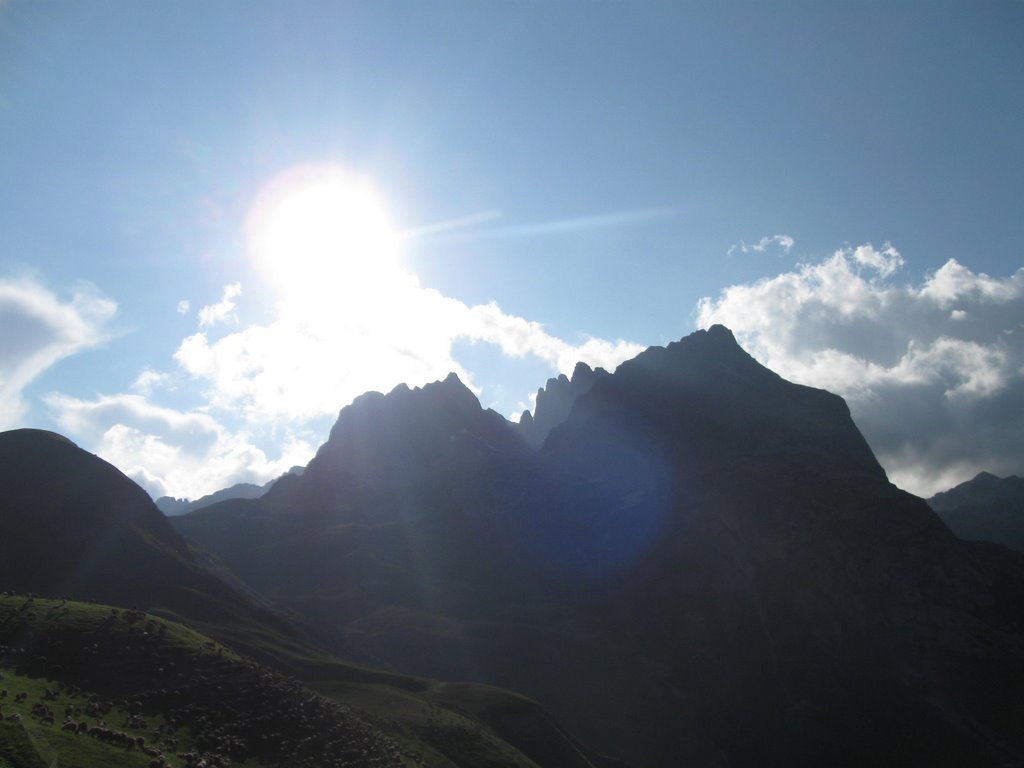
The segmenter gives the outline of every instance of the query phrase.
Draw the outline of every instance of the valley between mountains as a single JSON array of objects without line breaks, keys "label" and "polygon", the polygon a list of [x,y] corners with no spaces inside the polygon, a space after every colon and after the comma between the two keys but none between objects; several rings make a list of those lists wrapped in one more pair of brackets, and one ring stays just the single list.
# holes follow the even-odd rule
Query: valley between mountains
[{"label": "valley between mountains", "polygon": [[746,354],[726,327],[714,326],[664,347],[651,347],[613,372],[578,366],[571,377],[552,379],[518,425],[485,408],[455,375],[421,388],[364,394],[342,410],[327,440],[303,472],[286,475],[258,498],[232,498],[166,518],[142,490],[114,468],[55,434],[21,429],[0,436],[0,658],[1,766],[173,765],[548,766],[554,768],[796,766],[1024,766],[1024,555],[998,544],[959,539],[926,502],[891,485],[839,396],[786,381]]}]

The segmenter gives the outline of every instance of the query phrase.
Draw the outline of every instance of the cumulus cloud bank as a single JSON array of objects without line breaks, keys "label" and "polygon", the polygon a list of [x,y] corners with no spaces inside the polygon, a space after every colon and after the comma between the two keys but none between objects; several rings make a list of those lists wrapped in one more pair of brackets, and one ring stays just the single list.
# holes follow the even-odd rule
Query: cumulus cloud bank
[{"label": "cumulus cloud bank", "polygon": [[0,429],[7,429],[18,425],[28,411],[23,396],[24,389],[41,374],[62,359],[100,344],[108,338],[107,324],[116,312],[116,303],[102,296],[91,286],[80,286],[69,300],[63,300],[34,279],[0,279],[0,326],[4,331],[0,336]]},{"label": "cumulus cloud bank", "polygon": [[[537,357],[556,371],[570,373],[578,360],[611,369],[643,349],[635,343],[588,338],[572,343],[550,333],[539,323],[505,313],[494,303],[471,306],[421,285],[414,275],[397,273],[374,295],[357,296],[351,291],[320,290],[280,299],[270,322],[238,328],[223,323],[235,317],[241,284],[226,285],[220,300],[199,310],[197,331],[183,340],[174,355],[177,371],[143,370],[134,381],[131,393],[101,396],[88,401],[52,393],[46,401],[62,429],[94,446],[97,453],[118,466],[155,496],[168,495],[194,498],[238,482],[262,483],[310,459],[317,446],[308,429],[316,420],[331,417],[358,395],[370,390],[387,391],[402,382],[416,387],[455,372],[473,389],[473,372],[464,369],[452,355],[455,343],[465,340],[495,344],[509,358]],[[185,411],[155,405],[162,391],[198,384],[202,404]],[[258,437],[284,444],[280,456],[272,458],[257,447]]]},{"label": "cumulus cloud bank", "polygon": [[280,302],[274,320],[217,337],[202,330],[183,340],[174,358],[186,373],[202,382],[212,407],[241,412],[249,422],[265,424],[283,420],[306,420],[336,412],[339,408],[367,390],[388,390],[401,382],[417,387],[455,372],[472,387],[474,377],[453,358],[453,346],[458,339],[494,343],[508,356],[519,358],[531,355],[542,359],[557,371],[570,371],[578,360],[611,368],[642,350],[638,344],[589,338],[575,345],[548,333],[541,324],[505,313],[494,303],[470,306],[421,285],[413,275],[398,276],[376,302],[352,303],[317,297]]},{"label": "cumulus cloud bank", "polygon": [[952,259],[917,285],[897,281],[905,262],[896,248],[864,245],[840,250],[820,262],[806,264],[778,276],[728,288],[698,304],[698,323],[702,328],[717,322],[731,327],[744,347],[763,363],[791,380],[836,391],[848,400],[853,416],[894,483],[925,497],[967,479],[983,469],[1002,475],[1024,472],[1024,268],[1003,279],[974,272]]},{"label": "cumulus cloud bank", "polygon": [[62,430],[88,442],[96,453],[115,465],[155,497],[167,495],[195,498],[209,492],[241,482],[263,482],[281,475],[294,465],[307,462],[315,449],[313,445],[294,437],[285,440],[276,459],[271,459],[252,443],[246,430],[231,431],[209,414],[198,410],[182,411],[153,404],[144,396],[137,394],[121,394],[86,400],[55,393],[45,398]]}]

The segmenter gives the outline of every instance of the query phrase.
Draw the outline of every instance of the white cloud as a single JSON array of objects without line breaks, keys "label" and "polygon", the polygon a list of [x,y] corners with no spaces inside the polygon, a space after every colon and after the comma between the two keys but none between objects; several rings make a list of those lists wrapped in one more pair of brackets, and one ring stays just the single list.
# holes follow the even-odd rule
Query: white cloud
[{"label": "white cloud", "polygon": [[[154,407],[137,394],[83,401],[52,395],[50,402],[64,425],[76,435],[92,430],[96,437],[99,452],[155,493],[194,497],[240,481],[263,482],[295,465],[306,463],[316,447],[308,437],[292,437],[280,458],[272,460],[252,445],[246,434],[290,434],[335,413],[357,396],[369,390],[388,391],[403,381],[413,387],[443,378],[453,370],[476,392],[473,377],[452,355],[459,340],[493,343],[508,357],[538,357],[556,371],[570,373],[578,360],[610,369],[642,350],[641,345],[586,337],[575,344],[549,333],[541,324],[504,313],[496,303],[470,306],[420,285],[414,276],[398,273],[385,291],[362,297],[322,290],[280,301],[273,321],[218,335],[205,327],[182,341],[174,356],[183,373],[203,387],[204,410],[185,413]],[[136,379],[136,391],[144,393],[166,383],[165,374],[145,371]],[[244,425],[237,436],[219,425],[214,417]]]},{"label": "white cloud", "polygon": [[[312,432],[357,396],[369,390],[388,391],[401,382],[416,386],[440,379],[453,370],[476,392],[472,372],[463,368],[452,353],[459,340],[493,343],[508,357],[536,357],[558,372],[570,373],[578,360],[610,369],[642,350],[640,344],[591,338],[570,342],[547,331],[542,324],[504,313],[496,303],[471,306],[420,285],[414,276],[398,272],[373,291],[319,285],[307,294],[282,298],[270,323],[223,329],[218,323],[235,315],[240,289],[237,283],[226,287],[220,303],[199,310],[199,330],[182,341],[174,355],[179,371],[142,370],[133,381],[132,392],[81,399],[54,392],[46,398],[55,423],[155,494],[194,498],[241,481],[262,483],[311,458],[318,443]],[[185,388],[190,381],[201,388],[201,406],[184,411],[157,405],[152,398]],[[259,447],[281,443],[285,445],[273,457]]]},{"label": "white cloud", "polygon": [[903,267],[904,263],[903,257],[895,248],[887,244],[885,248],[879,250],[870,245],[862,245],[849,252],[851,258],[858,265],[873,271],[882,279],[890,276]]},{"label": "white cloud", "polygon": [[742,241],[737,245],[731,245],[726,254],[731,255],[737,251],[744,253],[762,253],[768,250],[769,246],[777,245],[787,254],[795,244],[795,240],[791,236],[783,234],[779,234],[772,236],[763,236],[757,243],[749,245]]},{"label": "white cloud", "polygon": [[[174,354],[177,371],[142,370],[132,385],[133,392],[82,400],[55,393],[47,399],[58,423],[155,492],[194,497],[242,480],[261,482],[311,457],[314,447],[307,433],[367,390],[388,391],[402,382],[416,387],[455,373],[476,392],[473,376],[454,358],[454,346],[462,341],[491,343],[511,358],[535,357],[559,372],[570,373],[579,360],[610,369],[643,349],[637,344],[593,338],[564,339],[548,331],[542,324],[505,313],[495,302],[471,306],[421,285],[416,277],[402,271],[396,249],[401,238],[365,181],[332,166],[292,169],[268,183],[245,221],[251,261],[279,296],[269,322],[239,327],[240,282],[226,285],[219,301],[198,310],[196,332],[182,340]],[[674,214],[671,209],[645,209],[476,233],[472,236],[523,236],[624,225]],[[185,411],[158,406],[149,399],[174,389],[200,388],[200,405]],[[406,238],[470,228],[499,216],[493,211],[406,232]],[[283,436],[286,446],[278,459],[269,459],[258,447]],[[177,311],[187,314],[191,304],[182,299]]]},{"label": "white cloud", "polygon": [[472,375],[453,358],[453,346],[458,339],[494,343],[509,357],[536,356],[560,372],[570,372],[578,360],[610,368],[643,350],[638,344],[589,338],[574,344],[548,333],[541,324],[504,313],[496,303],[470,306],[420,285],[415,276],[400,275],[373,301],[348,302],[320,293],[279,303],[276,319],[266,325],[256,325],[216,338],[203,331],[184,339],[174,357],[188,374],[203,382],[209,403],[217,409],[241,412],[250,422],[263,424],[286,420],[306,420],[334,412],[367,390],[387,391],[402,381],[414,387],[442,378],[453,370],[472,388]]},{"label": "white cloud", "polygon": [[697,307],[700,327],[719,322],[732,328],[743,345],[764,364],[793,380],[835,391],[847,398],[855,419],[895,483],[924,496],[945,489],[983,469],[1002,474],[1024,471],[1024,342],[1004,331],[1019,327],[1024,316],[1024,268],[1003,279],[975,273],[952,259],[917,285],[898,284],[894,279],[905,263],[896,248],[864,246],[836,251],[831,257],[755,283],[728,287],[716,298],[704,298]]},{"label": "white cloud", "polygon": [[[208,327],[229,320],[237,322],[236,307],[236,298],[241,295],[241,283],[234,283],[225,286],[221,300],[215,304],[202,307],[198,314],[200,327]],[[179,302],[179,312],[182,306]]]},{"label": "white cloud", "polygon": [[0,280],[0,403],[0,430],[18,426],[28,410],[22,394],[26,386],[61,359],[101,344],[108,338],[107,324],[116,312],[116,304],[89,286],[80,286],[69,300],[63,300],[32,278]]},{"label": "white cloud", "polygon": [[96,454],[118,467],[155,497],[169,495],[194,499],[218,489],[242,482],[261,484],[281,475],[294,465],[308,463],[316,448],[308,439],[286,432],[279,445],[279,456],[272,460],[254,444],[246,430],[233,432],[209,415],[198,411],[181,411],[152,404],[142,396],[124,394],[85,400],[52,393],[46,399],[59,426],[77,437],[88,440]]},{"label": "white cloud", "polygon": [[178,302],[176,309],[177,313],[184,315],[188,313],[191,309],[191,305],[190,301],[186,299],[183,299]]},{"label": "white cloud", "polygon": [[636,355],[645,348],[640,345],[620,340],[614,342],[593,338],[574,345],[546,332],[542,324],[504,313],[497,304],[492,303],[470,307],[461,306],[468,319],[460,333],[457,328],[453,329],[456,339],[460,336],[476,341],[483,341],[497,344],[505,354],[514,357],[535,356],[547,362],[558,372],[568,373],[572,371],[576,363],[582,361],[593,367],[600,366],[612,370],[623,361]]},{"label": "white cloud", "polygon": [[142,371],[136,378],[131,387],[134,391],[142,395],[147,396],[151,395],[154,390],[164,388],[172,388],[172,379],[171,375],[165,372],[152,370],[147,368]]},{"label": "white cloud", "polygon": [[615,211],[600,214],[558,219],[522,225],[517,225],[483,230],[472,233],[472,238],[522,238],[570,232],[587,231],[625,226],[661,219],[670,218],[678,214],[678,209],[673,206],[660,206],[648,208]]}]

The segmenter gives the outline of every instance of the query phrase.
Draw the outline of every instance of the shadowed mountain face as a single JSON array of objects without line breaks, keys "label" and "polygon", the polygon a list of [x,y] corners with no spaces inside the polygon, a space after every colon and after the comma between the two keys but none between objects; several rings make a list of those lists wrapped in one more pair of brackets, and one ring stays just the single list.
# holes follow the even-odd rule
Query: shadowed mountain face
[{"label": "shadowed mountain face", "polygon": [[[150,604],[170,586],[196,580],[195,565],[186,547],[143,490],[113,467],[55,433],[24,429],[0,433],[0,485],[3,489],[4,510],[0,520],[0,584],[12,590],[104,598],[128,590],[133,598]],[[126,573],[132,573],[134,565],[150,578],[124,583]]]},{"label": "shadowed mountain face", "polygon": [[[148,714],[185,719],[205,744],[223,743],[223,733],[246,733],[250,755],[276,765],[286,754],[293,765],[406,766],[390,737],[403,741],[432,765],[525,768],[542,765],[590,768],[620,764],[595,754],[568,736],[533,700],[479,684],[456,686],[394,676],[341,662],[312,645],[295,627],[257,606],[203,566],[142,489],[115,468],[55,433],[25,429],[0,433],[0,591],[98,601],[98,605],[0,595],[0,662],[7,686],[33,687],[37,678],[54,687],[81,683],[105,696],[145,700]],[[303,679],[345,707],[315,697],[294,679],[267,684],[274,675],[247,662],[182,626],[166,627],[132,609],[149,608],[163,617],[183,618],[239,650]],[[0,764],[27,765],[19,753],[11,757],[8,733],[0,733]],[[107,761],[92,746],[93,764],[125,764],[123,746]],[[44,744],[55,728],[32,722]],[[59,756],[75,758],[76,745],[61,742]],[[24,702],[12,711],[28,720],[31,703]],[[246,751],[244,740],[230,748],[235,758]],[[358,718],[380,721],[381,730]],[[174,666],[191,674],[165,672]],[[57,764],[53,755],[41,764]]]},{"label": "shadowed mountain face", "polygon": [[179,530],[217,552],[249,585],[319,624],[335,647],[382,666],[431,676],[485,681],[524,692],[542,702],[585,741],[636,766],[907,765],[998,765],[1024,762],[1024,713],[1012,702],[1024,680],[1024,558],[957,540],[924,502],[891,486],[838,396],[785,381],[747,356],[727,329],[716,327],[642,354],[592,383],[537,452],[526,451],[505,422],[490,416],[452,379],[419,390],[367,396],[345,411],[304,477],[282,483],[260,501],[227,503],[174,521]]},{"label": "shadowed mountain face", "polygon": [[493,410],[484,410],[470,390],[452,372],[445,380],[412,390],[402,384],[387,395],[373,392],[362,395],[342,411],[326,442],[319,450],[301,477],[285,477],[268,492],[267,499],[273,506],[289,505],[294,498],[307,505],[315,497],[320,504],[343,503],[353,496],[375,489],[408,487],[447,472],[466,472],[525,453],[525,447],[508,422]]},{"label": "shadowed mountain face", "polygon": [[929,501],[930,505],[957,536],[963,539],[989,541],[1005,545],[1020,552],[1024,552],[1024,479],[1014,476],[1002,479],[983,471],[973,479],[932,497]]}]

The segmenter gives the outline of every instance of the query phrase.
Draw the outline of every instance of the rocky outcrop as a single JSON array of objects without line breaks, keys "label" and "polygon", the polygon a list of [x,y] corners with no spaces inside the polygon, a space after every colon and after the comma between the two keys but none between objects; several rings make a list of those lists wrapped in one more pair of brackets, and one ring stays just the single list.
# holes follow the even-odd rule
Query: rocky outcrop
[{"label": "rocky outcrop", "polygon": [[533,414],[528,410],[523,411],[516,429],[531,446],[538,447],[542,444],[552,429],[565,421],[577,399],[588,392],[595,381],[609,374],[602,368],[592,369],[583,362],[578,362],[570,378],[563,374],[548,380],[545,386],[538,389]]},{"label": "rocky outcrop", "polygon": [[483,409],[475,396],[461,381],[454,372],[443,380],[412,389],[403,383],[387,394],[372,392],[360,396],[342,410],[328,437],[301,477],[287,478],[269,491],[265,498],[273,505],[333,504],[350,494],[385,487],[405,486],[450,471],[469,471],[474,467],[510,459],[523,453],[526,446],[506,420],[493,410]]}]

